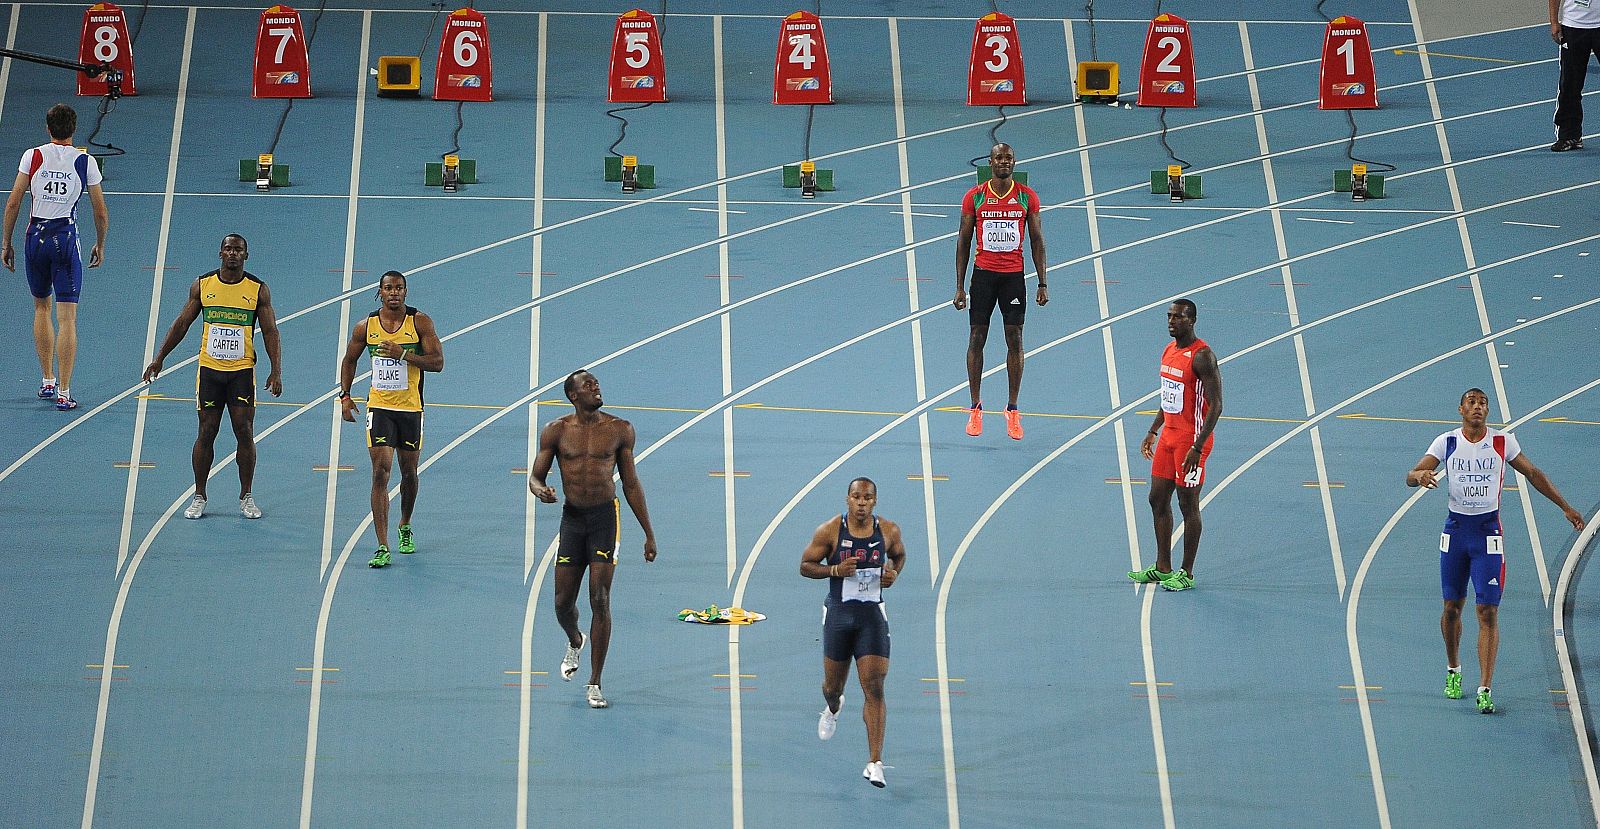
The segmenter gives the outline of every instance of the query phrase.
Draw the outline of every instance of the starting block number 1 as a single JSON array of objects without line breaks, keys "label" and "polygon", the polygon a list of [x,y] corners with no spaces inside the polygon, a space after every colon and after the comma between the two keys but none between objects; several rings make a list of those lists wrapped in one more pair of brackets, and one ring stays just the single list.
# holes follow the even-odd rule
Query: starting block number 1
[{"label": "starting block number 1", "polygon": [[1327,24],[1322,55],[1319,88],[1319,109],[1370,109],[1378,107],[1375,79],[1371,48],[1364,22],[1349,16],[1340,16]]}]

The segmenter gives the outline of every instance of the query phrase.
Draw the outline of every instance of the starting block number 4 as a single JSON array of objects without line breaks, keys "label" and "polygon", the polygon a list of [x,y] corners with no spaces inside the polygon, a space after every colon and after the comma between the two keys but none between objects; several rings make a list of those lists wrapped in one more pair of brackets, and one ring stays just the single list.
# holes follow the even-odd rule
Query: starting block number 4
[{"label": "starting block number 4", "polygon": [[814,13],[798,11],[784,19],[780,31],[775,66],[773,104],[833,104],[828,56],[821,20]]},{"label": "starting block number 4", "polygon": [[468,6],[452,12],[446,23],[441,39],[436,66],[434,99],[447,100],[485,102],[492,100],[492,66],[488,28],[485,15]]},{"label": "starting block number 4", "polygon": [[[122,95],[136,95],[132,46],[127,29],[125,11],[113,3],[103,2],[92,5],[84,13],[78,61],[87,64],[107,64],[122,72],[123,78],[120,87]],[[77,95],[100,96],[108,93],[104,75],[92,79],[80,71],[77,81]]]}]

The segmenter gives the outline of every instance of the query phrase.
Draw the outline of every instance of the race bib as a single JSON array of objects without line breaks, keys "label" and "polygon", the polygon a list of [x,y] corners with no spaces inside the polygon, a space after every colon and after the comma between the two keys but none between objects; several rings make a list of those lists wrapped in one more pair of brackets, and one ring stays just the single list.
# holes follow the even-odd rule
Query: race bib
[{"label": "race bib", "polygon": [[409,374],[403,359],[396,359],[380,356],[374,356],[372,360],[372,377],[371,384],[373,389],[381,391],[394,392],[408,390]]},{"label": "race bib", "polygon": [[1163,412],[1177,414],[1181,414],[1183,410],[1183,384],[1162,375],[1161,379],[1161,408]]},{"label": "race bib", "polygon": [[1503,537],[1499,535],[1491,535],[1486,537],[1486,552],[1489,554],[1503,554]]},{"label": "race bib", "polygon": [[983,250],[991,252],[1012,252],[1020,249],[1021,241],[1020,220],[1012,219],[984,219],[982,227]]},{"label": "race bib", "polygon": [[205,346],[207,355],[215,359],[229,361],[245,359],[244,335],[244,328],[237,326],[211,324],[208,329]]},{"label": "race bib", "polygon": [[881,567],[857,569],[854,574],[847,578],[843,579],[841,586],[841,595],[844,601],[871,602],[881,602]]}]

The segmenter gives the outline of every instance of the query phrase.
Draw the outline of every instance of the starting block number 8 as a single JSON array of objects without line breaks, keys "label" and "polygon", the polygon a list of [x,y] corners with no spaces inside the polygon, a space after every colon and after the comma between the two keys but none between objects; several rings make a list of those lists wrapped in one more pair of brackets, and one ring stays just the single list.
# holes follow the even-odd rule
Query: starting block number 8
[{"label": "starting block number 8", "polygon": [[105,63],[110,63],[116,60],[119,54],[118,43],[118,32],[114,26],[105,25],[96,28],[94,32],[94,45],[92,53],[96,60]]}]

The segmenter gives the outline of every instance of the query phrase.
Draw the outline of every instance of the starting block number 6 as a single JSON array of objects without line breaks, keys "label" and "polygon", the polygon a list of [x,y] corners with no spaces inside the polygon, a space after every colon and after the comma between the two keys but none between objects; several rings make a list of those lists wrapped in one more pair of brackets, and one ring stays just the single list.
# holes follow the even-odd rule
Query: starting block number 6
[{"label": "starting block number 6", "polygon": [[477,43],[481,42],[481,37],[475,32],[471,30],[463,30],[458,33],[453,44],[453,52],[457,64],[464,67],[473,67],[477,62],[479,53]]}]

